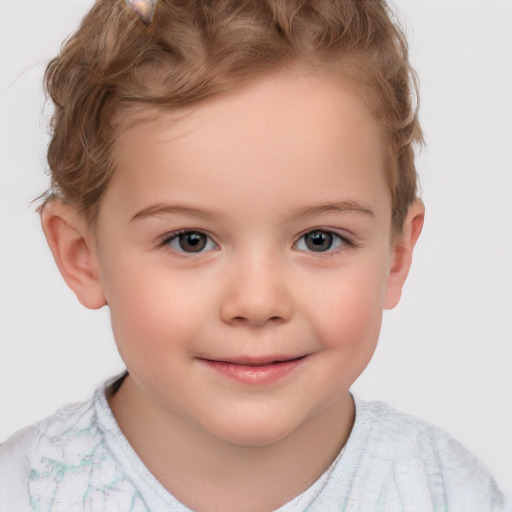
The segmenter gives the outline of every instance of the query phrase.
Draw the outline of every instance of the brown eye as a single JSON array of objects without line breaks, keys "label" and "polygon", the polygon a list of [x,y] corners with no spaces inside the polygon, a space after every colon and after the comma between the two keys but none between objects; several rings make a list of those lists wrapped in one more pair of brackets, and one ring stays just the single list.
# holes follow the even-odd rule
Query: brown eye
[{"label": "brown eye", "polygon": [[173,249],[179,252],[192,253],[198,253],[203,252],[206,250],[211,250],[216,248],[216,245],[210,237],[204,233],[197,231],[186,231],[175,234],[164,243]]},{"label": "brown eye", "polygon": [[304,235],[304,241],[307,248],[312,251],[317,252],[323,252],[328,250],[332,248],[333,242],[333,234],[328,232],[320,231],[313,231]]},{"label": "brown eye", "polygon": [[205,248],[206,244],[206,237],[203,233],[191,232],[189,233],[183,233],[178,236],[179,240],[179,244],[181,249],[186,252],[199,252]]},{"label": "brown eye", "polygon": [[309,232],[304,235],[295,243],[294,248],[301,251],[320,253],[332,252],[333,250],[345,247],[352,247],[353,243],[349,240],[336,233],[329,231],[316,229]]}]

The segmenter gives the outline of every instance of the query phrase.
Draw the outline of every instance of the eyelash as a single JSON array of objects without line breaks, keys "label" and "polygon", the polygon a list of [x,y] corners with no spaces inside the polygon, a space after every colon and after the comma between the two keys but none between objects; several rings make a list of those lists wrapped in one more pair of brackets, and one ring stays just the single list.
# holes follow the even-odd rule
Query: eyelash
[{"label": "eyelash", "polygon": [[201,230],[191,229],[184,229],[169,233],[162,241],[160,245],[166,249],[172,251],[179,254],[183,257],[193,257],[198,254],[209,251],[188,252],[181,250],[181,251],[170,246],[172,241],[177,240],[180,235],[190,234],[194,234],[205,235],[208,239],[206,243],[212,243],[218,248],[217,242],[207,233]]},{"label": "eyelash", "polygon": [[[321,233],[331,235],[338,240],[339,246],[334,249],[329,248],[325,251],[315,251],[299,250],[302,252],[313,254],[318,257],[329,258],[335,257],[341,250],[359,247],[357,243],[349,238],[331,230],[317,228],[319,229],[311,229],[301,234],[293,245],[294,249],[300,241],[309,234],[316,233]],[[202,250],[195,252],[190,252],[176,249],[170,246],[172,241],[177,240],[180,235],[189,234],[194,234],[205,235],[210,243],[213,243],[218,249],[218,245],[211,235],[201,230],[189,229],[184,229],[172,232],[163,239],[160,245],[165,248],[179,254],[183,257],[193,257],[196,255],[208,252],[212,249],[206,251]]]},{"label": "eyelash", "polygon": [[[309,234],[318,233],[332,235],[334,239],[338,239],[338,246],[333,249],[330,248],[325,251],[309,251],[305,250],[300,252],[306,252],[309,254],[313,254],[317,257],[326,258],[332,258],[338,256],[341,251],[358,247],[358,244],[353,240],[334,231],[327,229],[317,228],[315,229],[310,229],[299,236],[298,240],[294,243],[294,247]],[[333,244],[336,243],[333,239]]]}]

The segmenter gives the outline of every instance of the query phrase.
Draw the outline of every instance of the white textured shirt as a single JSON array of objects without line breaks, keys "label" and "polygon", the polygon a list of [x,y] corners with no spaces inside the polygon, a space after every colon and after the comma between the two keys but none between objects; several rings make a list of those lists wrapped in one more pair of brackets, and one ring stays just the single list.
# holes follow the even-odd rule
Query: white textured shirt
[{"label": "white textured shirt", "polygon": [[[280,508],[277,512],[483,512],[504,510],[504,499],[486,468],[460,444],[440,429],[413,417],[403,414],[380,402],[365,402],[355,398],[356,410],[355,422],[347,443],[338,458],[313,486]],[[0,512],[185,512],[190,510],[173,497],[152,475],[134,451],[118,426],[106,399],[105,388],[100,388],[89,401],[65,406],[52,416],[18,432],[0,446]]]}]

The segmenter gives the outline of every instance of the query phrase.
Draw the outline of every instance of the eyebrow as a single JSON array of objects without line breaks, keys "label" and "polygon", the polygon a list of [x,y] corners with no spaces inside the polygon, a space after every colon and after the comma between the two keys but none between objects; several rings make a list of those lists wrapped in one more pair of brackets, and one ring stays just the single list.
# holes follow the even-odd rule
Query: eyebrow
[{"label": "eyebrow", "polygon": [[[352,201],[340,201],[342,202],[328,203],[293,209],[288,212],[284,220],[285,222],[317,214],[326,213],[357,213],[374,218],[375,214],[370,208],[360,203]],[[220,213],[177,204],[174,205],[162,203],[158,203],[142,209],[131,218],[130,222],[135,220],[165,215],[179,214],[184,215],[189,215],[202,218],[222,217]]]},{"label": "eyebrow", "polygon": [[288,212],[286,219],[288,221],[303,217],[311,216],[316,214],[327,213],[358,213],[369,217],[374,218],[375,214],[372,209],[365,205],[354,201],[343,201],[339,202],[322,204],[306,207],[293,209]]},{"label": "eyebrow", "polygon": [[178,214],[195,216],[201,218],[209,218],[222,216],[219,213],[215,212],[177,204],[174,205],[162,203],[158,203],[142,209],[131,218],[130,222],[135,220],[165,215]]}]

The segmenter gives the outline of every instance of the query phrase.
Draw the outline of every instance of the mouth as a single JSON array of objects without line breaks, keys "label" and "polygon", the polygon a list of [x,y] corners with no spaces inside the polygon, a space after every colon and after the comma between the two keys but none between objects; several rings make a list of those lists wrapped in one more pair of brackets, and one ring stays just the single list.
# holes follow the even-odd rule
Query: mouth
[{"label": "mouth", "polygon": [[255,367],[262,367],[281,364],[284,363],[302,360],[307,356],[303,355],[301,356],[279,356],[267,358],[259,358],[243,357],[223,360],[209,359],[204,360],[215,363],[222,363],[236,365],[240,366]]},{"label": "mouth", "polygon": [[274,383],[282,380],[294,373],[302,366],[307,358],[306,354],[301,356],[280,356],[261,358],[254,358],[242,357],[226,360],[204,359],[199,360],[208,368],[212,370],[218,375],[249,385],[264,385]]}]

